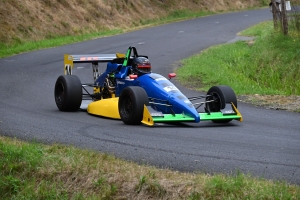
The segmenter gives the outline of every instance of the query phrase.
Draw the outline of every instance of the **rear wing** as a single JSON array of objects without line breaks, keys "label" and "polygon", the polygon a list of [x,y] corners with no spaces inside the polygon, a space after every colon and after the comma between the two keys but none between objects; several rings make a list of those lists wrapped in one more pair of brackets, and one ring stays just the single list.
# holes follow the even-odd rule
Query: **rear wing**
[{"label": "rear wing", "polygon": [[125,58],[125,54],[117,53],[115,54],[97,54],[75,55],[65,54],[64,57],[64,74],[66,75],[70,75],[72,74],[72,70],[74,67],[74,63],[92,63],[93,67],[98,65],[99,62],[110,62],[118,58]]},{"label": "rear wing", "polygon": [[[92,63],[94,80],[99,76],[98,67],[98,63],[101,62],[110,62],[116,59],[122,59],[123,65],[125,67],[127,67],[131,62],[133,58],[138,56],[138,54],[136,48],[130,46],[127,51],[126,55],[121,53],[111,54],[91,54],[75,55],[65,54],[64,57],[64,74],[67,75],[72,75],[72,70],[74,67],[74,63]],[[134,56],[135,57],[130,56],[133,51]]]}]

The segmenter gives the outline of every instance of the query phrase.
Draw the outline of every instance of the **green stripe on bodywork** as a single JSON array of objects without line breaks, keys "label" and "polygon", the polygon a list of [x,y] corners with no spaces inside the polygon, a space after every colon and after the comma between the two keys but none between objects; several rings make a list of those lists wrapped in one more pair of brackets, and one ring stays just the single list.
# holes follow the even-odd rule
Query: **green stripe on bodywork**
[{"label": "green stripe on bodywork", "polygon": [[209,114],[205,113],[199,113],[200,117],[200,121],[212,120],[216,120],[231,119],[240,119],[241,117],[242,116],[234,115],[225,115],[221,112],[213,112]]},{"label": "green stripe on bodywork", "polygon": [[128,52],[127,50],[126,56],[123,63],[123,66],[127,67],[128,61],[130,58],[131,51],[131,47],[129,47]]},{"label": "green stripe on bodywork", "polygon": [[[191,122],[195,121],[195,119],[191,117],[186,116],[182,114],[174,114],[176,115],[168,114],[164,114],[163,117],[159,116],[159,117],[152,116],[154,122]],[[241,117],[242,116],[234,115],[223,115],[223,113],[221,112],[213,112],[209,114],[205,113],[199,113],[200,119],[200,121],[215,120],[234,119],[240,119]]]},{"label": "green stripe on bodywork", "polygon": [[174,114],[176,115],[168,114],[164,114],[164,116],[162,117],[159,116],[159,117],[152,116],[154,122],[188,122],[195,121],[195,119],[191,117],[186,116],[182,114]]}]

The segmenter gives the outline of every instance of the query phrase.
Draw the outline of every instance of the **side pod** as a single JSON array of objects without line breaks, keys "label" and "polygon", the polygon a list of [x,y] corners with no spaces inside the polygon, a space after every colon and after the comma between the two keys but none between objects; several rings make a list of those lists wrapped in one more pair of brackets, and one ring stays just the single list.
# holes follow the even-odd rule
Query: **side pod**
[{"label": "side pod", "polygon": [[106,117],[116,119],[120,119],[120,116],[118,110],[118,99],[120,98],[111,98],[107,99],[103,99],[98,101],[92,102],[88,105],[87,112],[90,114]]}]

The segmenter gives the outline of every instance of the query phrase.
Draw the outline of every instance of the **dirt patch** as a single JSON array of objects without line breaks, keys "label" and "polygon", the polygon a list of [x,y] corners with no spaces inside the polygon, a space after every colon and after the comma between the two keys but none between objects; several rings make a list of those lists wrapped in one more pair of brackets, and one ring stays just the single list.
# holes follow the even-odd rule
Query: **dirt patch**
[{"label": "dirt patch", "polygon": [[238,100],[242,102],[250,103],[256,106],[260,106],[269,109],[280,110],[284,110],[296,112],[300,112],[300,96],[294,96],[296,95],[291,96],[275,95],[261,95],[257,94],[255,95],[244,95],[238,96]]}]

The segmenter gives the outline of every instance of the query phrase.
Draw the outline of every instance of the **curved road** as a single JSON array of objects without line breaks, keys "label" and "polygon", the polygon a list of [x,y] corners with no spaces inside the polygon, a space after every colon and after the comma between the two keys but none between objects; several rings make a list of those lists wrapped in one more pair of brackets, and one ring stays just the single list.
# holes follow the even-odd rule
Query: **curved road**
[{"label": "curved road", "polygon": [[[271,12],[267,9],[238,12],[209,16],[145,29],[111,37],[107,37],[70,45],[26,53],[6,58],[0,60],[0,131],[2,135],[28,140],[40,141],[46,143],[57,143],[70,144],[113,154],[121,158],[166,168],[170,168],[183,171],[192,171],[210,173],[235,173],[239,171],[268,179],[285,180],[291,183],[300,184],[300,114],[274,110],[268,110],[247,104],[239,103],[239,109],[245,118],[243,123],[235,121],[225,125],[218,125],[211,122],[203,122],[196,124],[179,124],[175,125],[161,124],[154,127],[138,126],[126,126],[121,121],[92,116],[82,111],[74,113],[59,112],[55,104],[53,95],[55,81],[63,72],[63,53],[83,54],[125,52],[129,46],[136,46],[141,54],[148,55],[153,67],[153,71],[165,75],[173,71],[178,61],[201,51],[212,45],[224,43],[235,39],[238,32],[259,22],[271,19]],[[85,64],[78,74],[83,82],[92,82],[92,71]],[[199,94],[197,92],[186,89],[175,83],[187,96]]]}]

